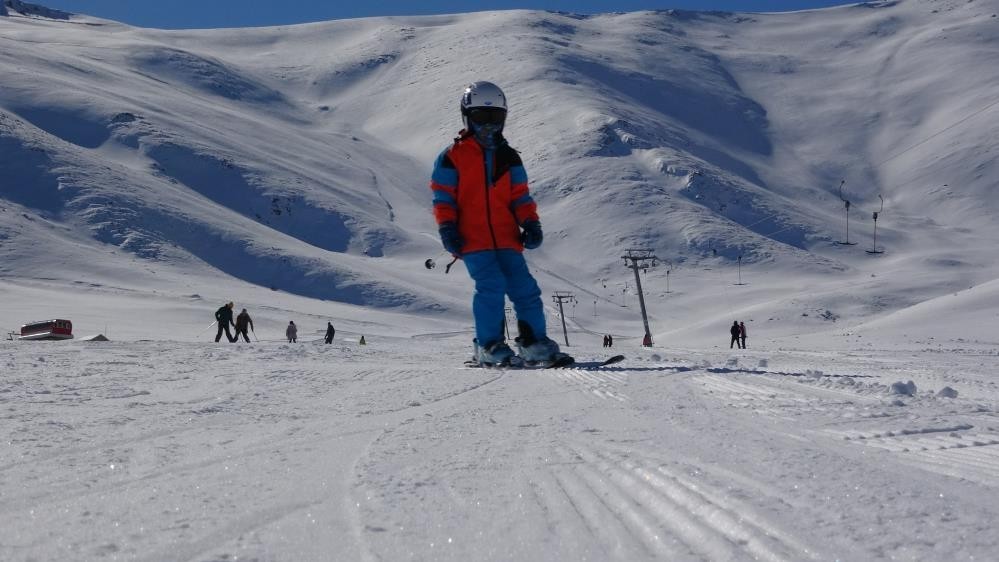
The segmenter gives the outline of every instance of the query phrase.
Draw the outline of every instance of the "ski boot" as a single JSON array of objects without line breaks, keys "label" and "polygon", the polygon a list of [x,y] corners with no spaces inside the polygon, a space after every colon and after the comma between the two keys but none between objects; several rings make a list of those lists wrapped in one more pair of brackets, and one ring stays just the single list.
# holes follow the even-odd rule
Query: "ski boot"
[{"label": "ski boot", "polygon": [[522,364],[521,360],[503,340],[500,340],[485,346],[478,346],[476,341],[477,355],[477,361],[481,366],[492,367],[517,367]]},{"label": "ski boot", "polygon": [[539,366],[547,368],[554,367],[566,367],[572,365],[576,360],[567,354],[560,351],[558,344],[549,338],[545,337],[533,341],[533,343],[525,345],[525,338],[517,338],[517,343],[519,351],[519,357],[527,364],[533,366]]}]

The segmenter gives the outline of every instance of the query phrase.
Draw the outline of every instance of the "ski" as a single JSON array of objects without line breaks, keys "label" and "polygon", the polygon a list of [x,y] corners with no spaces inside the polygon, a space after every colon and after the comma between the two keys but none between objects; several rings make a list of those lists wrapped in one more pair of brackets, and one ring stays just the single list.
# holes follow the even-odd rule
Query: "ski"
[{"label": "ski", "polygon": [[464,366],[471,368],[506,369],[513,370],[565,369],[571,369],[594,370],[621,362],[625,359],[625,355],[616,355],[602,361],[593,361],[579,362],[569,356],[563,357],[553,362],[533,363],[523,362],[519,362],[497,365],[484,365],[474,360],[468,360],[464,362]]}]

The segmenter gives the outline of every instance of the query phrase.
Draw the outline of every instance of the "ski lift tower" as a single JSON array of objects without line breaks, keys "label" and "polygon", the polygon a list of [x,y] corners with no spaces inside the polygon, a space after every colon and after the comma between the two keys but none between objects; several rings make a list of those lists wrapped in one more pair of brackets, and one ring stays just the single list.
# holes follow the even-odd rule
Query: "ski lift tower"
[{"label": "ski lift tower", "polygon": [[837,244],[846,245],[854,245],[857,243],[851,243],[849,240],[849,213],[851,205],[851,202],[847,199],[843,197],[843,186],[845,183],[845,179],[842,179],[839,188],[839,197],[844,203],[845,208],[846,224],[846,236],[845,241],[836,242]]},{"label": "ski lift tower", "polygon": [[562,291],[555,291],[553,294],[553,301],[558,304],[566,347],[570,345],[568,339],[563,303],[568,302],[575,303],[576,301],[574,294],[570,292]]},{"label": "ski lift tower", "polygon": [[873,242],[872,249],[867,251],[868,254],[878,254],[883,253],[883,250],[878,250],[876,240],[877,242],[877,223],[879,216],[879,214],[883,213],[884,202],[883,198],[880,193],[878,196],[881,201],[881,205],[879,211],[873,212],[874,230]]},{"label": "ski lift tower", "polygon": [[655,267],[658,263],[658,259],[652,250],[644,249],[627,249],[625,255],[621,257],[624,259],[626,267],[631,268],[634,272],[639,300],[645,332],[645,336],[644,340],[651,345],[652,341],[645,302],[639,274],[639,270],[646,271],[651,267]]}]

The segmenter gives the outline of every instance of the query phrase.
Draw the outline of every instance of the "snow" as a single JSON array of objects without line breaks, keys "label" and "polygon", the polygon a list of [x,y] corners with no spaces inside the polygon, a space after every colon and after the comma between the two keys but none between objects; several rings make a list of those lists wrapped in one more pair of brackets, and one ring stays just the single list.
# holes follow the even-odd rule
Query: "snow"
[{"label": "snow", "polygon": [[[739,352],[675,349],[656,353],[625,345],[626,362],[603,370],[511,371],[461,368],[459,360],[471,351],[465,336],[369,337],[366,347],[340,336],[331,344],[270,342],[236,345],[155,341],[34,343],[4,342],[0,396],[3,414],[3,559],[292,560],[415,559],[419,560],[876,559],[987,558],[996,547],[994,491],[999,463],[999,385],[994,378],[994,359],[962,352],[890,356],[758,350]],[[927,388],[895,402],[887,385],[903,373]],[[591,337],[572,347],[582,359],[606,356]],[[938,398],[932,388],[968,389],[955,398]],[[809,364],[835,369],[809,377]],[[432,345],[433,353],[412,353],[415,344]]]},{"label": "snow", "polygon": [[[999,56],[996,2],[907,0],[779,14],[640,12],[589,16],[521,10],[425,17],[376,18],[257,29],[174,31],[142,29],[8,0],[0,14],[0,325],[4,334],[33,318],[69,318],[78,336],[102,334],[112,341],[0,342],[0,560],[878,560],[991,559],[997,545],[999,466],[999,294],[995,135],[997,68],[978,62]],[[561,337],[561,324],[548,293],[571,290],[578,300],[566,310],[570,354],[589,362],[623,352],[625,361],[603,369],[507,371],[463,368],[471,349],[471,284],[460,263],[446,275],[426,188],[432,160],[457,132],[457,96],[465,83],[486,77],[505,87],[512,107],[507,136],[523,156],[545,229],[545,245],[527,255],[545,293],[551,334]],[[641,275],[655,346],[644,349],[633,274],[619,258],[627,248],[652,248],[664,263]],[[215,344],[212,313],[230,299],[254,317],[253,344]],[[735,319],[746,322],[748,350],[724,348]],[[881,194],[877,255],[867,255]],[[299,345],[283,341],[289,320],[299,325]],[[338,329],[333,346],[320,343],[328,320]],[[843,179],[852,245],[844,245]],[[614,334],[613,350],[597,347],[606,333]]]}]

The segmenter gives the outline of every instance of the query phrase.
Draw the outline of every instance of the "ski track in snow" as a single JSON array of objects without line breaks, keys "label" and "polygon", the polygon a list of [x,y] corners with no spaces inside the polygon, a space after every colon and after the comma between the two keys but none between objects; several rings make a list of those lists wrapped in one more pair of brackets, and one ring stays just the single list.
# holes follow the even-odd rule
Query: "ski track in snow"
[{"label": "ski track in snow", "polygon": [[972,480],[999,489],[999,431],[979,431],[972,425],[915,427],[910,429],[863,432],[855,431],[830,431],[833,435],[852,442],[885,450],[897,455],[903,462],[945,475]]},{"label": "ski track in snow", "polygon": [[[879,559],[891,552],[927,560],[947,551],[980,558],[999,546],[993,534],[971,530],[995,526],[999,511],[988,499],[999,485],[999,392],[977,371],[962,368],[975,358],[928,356],[882,363],[870,355],[824,361],[828,375],[807,367],[819,364],[811,354],[762,353],[764,367],[740,368],[739,363],[758,359],[716,351],[679,351],[665,361],[635,350],[623,364],[604,369],[490,370],[442,365],[442,359],[464,357],[465,337],[440,341],[441,359],[411,357],[408,344],[376,339],[369,346],[308,344],[208,345],[162,342],[94,344],[5,344],[0,350],[5,372],[0,389],[3,446],[0,450],[0,559],[9,560],[64,559],[197,560],[254,559],[295,560],[498,560],[503,559],[656,560],[762,560]],[[913,396],[892,396],[887,386],[906,375],[924,388]],[[943,381],[975,397],[938,398],[928,386]],[[896,520],[893,536],[876,532],[883,516]],[[939,529],[930,542],[920,538],[920,529],[931,523]],[[574,351],[584,359],[601,353],[583,348]]]},{"label": "ski track in snow", "polygon": [[565,460],[561,469],[551,471],[557,487],[589,529],[603,529],[603,543],[614,545],[616,559],[653,558],[703,560],[785,560],[814,559],[809,550],[787,532],[762,520],[749,506],[728,498],[724,491],[711,489],[687,480],[667,467],[648,460],[634,460],[634,452],[616,453],[608,450],[600,451],[581,446],[559,451]]},{"label": "ski track in snow", "polygon": [[627,372],[619,372],[579,369],[554,369],[544,371],[549,375],[569,385],[574,386],[603,400],[616,400],[622,402],[628,401],[629,397],[619,389],[627,384],[628,376]]}]

